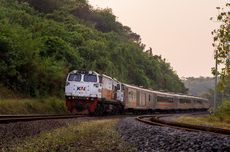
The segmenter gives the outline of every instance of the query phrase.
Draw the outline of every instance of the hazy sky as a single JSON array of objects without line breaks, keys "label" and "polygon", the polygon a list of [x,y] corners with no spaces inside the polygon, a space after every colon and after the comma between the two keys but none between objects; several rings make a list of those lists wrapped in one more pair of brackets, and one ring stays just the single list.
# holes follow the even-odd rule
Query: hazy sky
[{"label": "hazy sky", "polygon": [[211,76],[211,69],[214,65],[213,55],[214,56],[212,44],[212,37],[211,32],[218,24],[210,20],[211,17],[215,17],[218,13],[216,9],[217,6],[224,6],[225,2],[229,2],[229,0],[89,0],[89,3],[95,7],[106,8],[111,8],[119,21],[124,25],[131,27],[132,31],[140,35],[143,43],[147,45],[146,49],[152,46],[153,54],[162,55],[171,65],[180,77],[185,76],[192,76],[196,77],[201,76]]}]

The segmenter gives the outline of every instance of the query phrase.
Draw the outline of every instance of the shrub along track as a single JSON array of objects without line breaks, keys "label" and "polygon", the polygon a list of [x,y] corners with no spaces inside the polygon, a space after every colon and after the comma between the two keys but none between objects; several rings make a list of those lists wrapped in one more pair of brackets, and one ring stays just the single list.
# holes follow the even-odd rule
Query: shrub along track
[{"label": "shrub along track", "polygon": [[[175,115],[171,114],[166,114],[164,115],[148,115],[140,116],[136,117],[136,121],[137,120],[144,123],[151,125],[163,126],[172,127],[178,129],[186,130],[189,131],[193,131],[197,132],[198,131],[210,133],[214,133],[226,135],[230,135],[230,130],[227,129],[217,128],[209,126],[194,125],[190,124],[181,123],[173,121],[170,121],[162,119],[162,118],[167,117],[171,117]],[[200,113],[195,113],[191,115],[199,114]]]}]

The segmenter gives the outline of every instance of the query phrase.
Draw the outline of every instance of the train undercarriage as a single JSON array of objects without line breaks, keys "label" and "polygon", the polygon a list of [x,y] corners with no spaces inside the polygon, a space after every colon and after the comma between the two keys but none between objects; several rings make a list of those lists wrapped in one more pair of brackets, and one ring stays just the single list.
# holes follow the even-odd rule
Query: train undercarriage
[{"label": "train undercarriage", "polygon": [[79,98],[73,99],[75,98],[68,99],[67,97],[66,102],[67,109],[70,113],[75,114],[86,114],[99,116],[100,115],[113,114],[111,115],[122,114],[124,111],[124,105],[120,102],[111,101],[107,101],[103,99],[93,98]]}]

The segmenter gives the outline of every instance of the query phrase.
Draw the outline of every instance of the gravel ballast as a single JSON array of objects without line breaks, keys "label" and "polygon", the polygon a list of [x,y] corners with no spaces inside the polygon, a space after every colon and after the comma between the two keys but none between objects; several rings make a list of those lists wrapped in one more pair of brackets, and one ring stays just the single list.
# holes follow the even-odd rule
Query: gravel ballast
[{"label": "gravel ballast", "polygon": [[24,138],[38,135],[39,134],[44,131],[49,131],[57,128],[62,127],[66,125],[71,122],[74,122],[79,121],[82,119],[87,119],[85,118],[78,118],[76,119],[68,119],[50,120],[40,120],[36,121],[20,122],[4,124],[0,124],[0,152],[3,147],[7,147],[13,145],[11,144],[16,144],[21,142]]},{"label": "gravel ballast", "polygon": [[218,152],[230,151],[230,136],[224,135],[213,134],[200,132],[193,132],[185,131],[167,127],[153,126],[149,125],[139,122],[134,118],[125,118],[120,121],[117,125],[117,129],[121,135],[123,139],[124,139],[128,142],[137,147],[138,151],[147,151],[147,152],[151,151],[155,152],[156,151],[176,151],[174,152],[183,151],[202,151],[206,152],[213,151],[220,151]]}]

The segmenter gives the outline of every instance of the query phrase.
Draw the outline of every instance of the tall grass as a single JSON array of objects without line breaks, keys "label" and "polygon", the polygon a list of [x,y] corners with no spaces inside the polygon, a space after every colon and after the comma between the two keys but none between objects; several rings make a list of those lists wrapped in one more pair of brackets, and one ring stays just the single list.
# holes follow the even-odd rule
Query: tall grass
[{"label": "tall grass", "polygon": [[230,100],[226,100],[220,105],[219,105],[216,111],[213,116],[214,117],[218,118],[220,121],[225,121],[229,123],[230,123]]},{"label": "tall grass", "polygon": [[66,106],[65,108],[64,100],[56,97],[46,97],[48,98],[34,99],[0,99],[0,114],[58,114],[67,113]]},{"label": "tall grass", "polygon": [[6,87],[2,84],[0,82],[0,101],[2,99],[11,98],[15,98],[13,99],[17,98],[21,98],[22,96],[19,92],[13,91],[13,90]]}]

